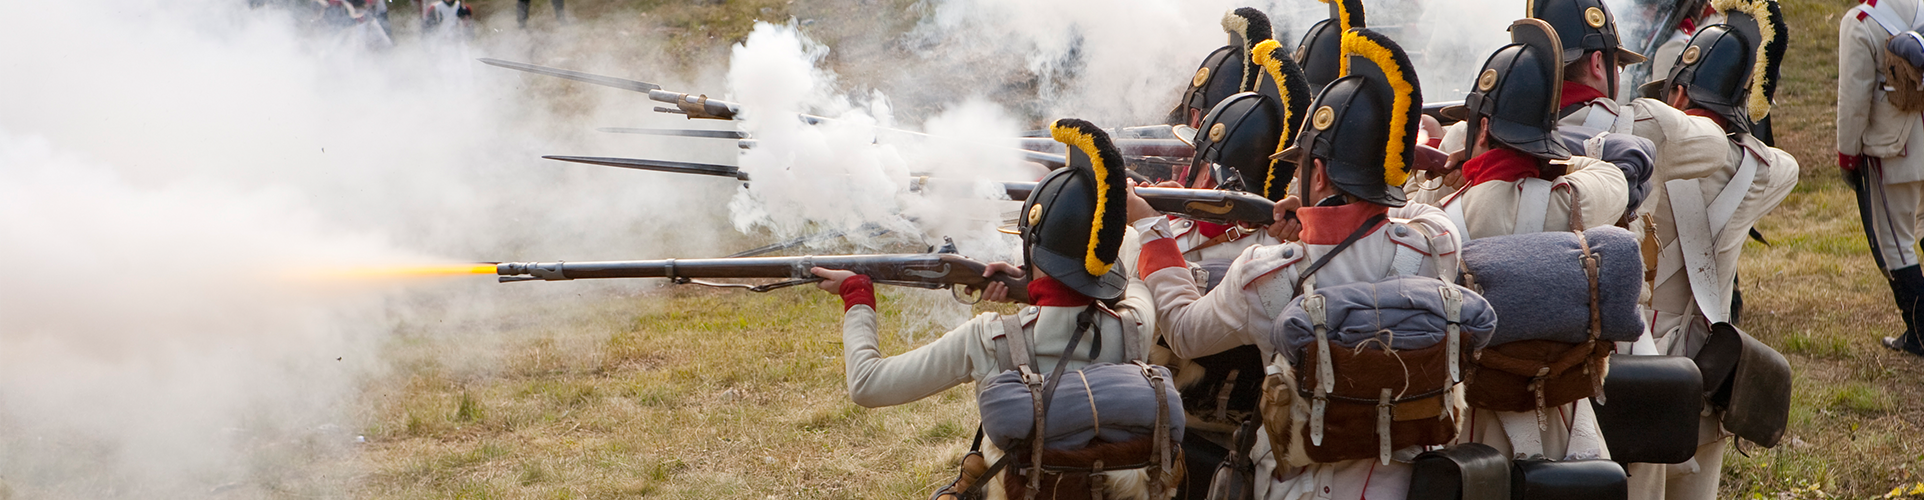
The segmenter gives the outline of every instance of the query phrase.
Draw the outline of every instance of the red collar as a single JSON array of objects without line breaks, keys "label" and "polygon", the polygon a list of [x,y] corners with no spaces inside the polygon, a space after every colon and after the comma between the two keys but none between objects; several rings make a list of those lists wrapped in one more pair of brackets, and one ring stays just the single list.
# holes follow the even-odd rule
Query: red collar
[{"label": "red collar", "polygon": [[[1196,232],[1208,238],[1214,238],[1228,232],[1237,226],[1193,220],[1188,220],[1190,229],[1184,233]],[[1166,217],[1172,221],[1182,221],[1186,219],[1177,215],[1167,215]]]},{"label": "red collar", "polygon": [[1686,115],[1708,118],[1717,124],[1721,129],[1728,130],[1728,123],[1725,118],[1718,114],[1703,108],[1694,108],[1685,110]]},{"label": "red collar", "polygon": [[1500,147],[1486,152],[1464,163],[1462,169],[1471,186],[1492,181],[1513,182],[1541,175],[1537,159],[1524,153],[1512,149]]},{"label": "red collar", "polygon": [[1043,276],[1030,281],[1027,286],[1027,291],[1032,305],[1041,306],[1070,307],[1083,307],[1094,303],[1094,299],[1079,293],[1065,284],[1051,277]]},{"label": "red collar", "polygon": [[1367,220],[1375,216],[1385,214],[1389,207],[1362,201],[1357,201],[1343,205],[1331,207],[1306,207],[1298,209],[1296,213],[1302,225],[1301,236],[1302,241],[1308,244],[1323,245],[1338,245]]},{"label": "red collar", "polygon": [[1194,229],[1203,236],[1213,239],[1225,233],[1236,226],[1199,221],[1194,221]]},{"label": "red collar", "polygon": [[1606,97],[1601,91],[1581,83],[1565,80],[1562,86],[1559,108],[1567,107],[1572,105]]}]

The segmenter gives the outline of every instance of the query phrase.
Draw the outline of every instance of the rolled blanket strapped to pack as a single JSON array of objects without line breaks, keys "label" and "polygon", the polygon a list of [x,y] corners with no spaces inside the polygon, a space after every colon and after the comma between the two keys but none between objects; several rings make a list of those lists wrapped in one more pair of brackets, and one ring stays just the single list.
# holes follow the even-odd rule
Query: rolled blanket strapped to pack
[{"label": "rolled blanket strapped to pack", "polygon": [[[1582,244],[1573,232],[1541,232],[1474,239],[1463,245],[1463,264],[1502,320],[1490,343],[1494,346],[1522,340],[1546,340],[1578,344],[1589,339],[1591,284],[1582,266]],[[1582,231],[1591,252],[1598,256],[1598,286],[1602,341],[1635,341],[1643,333],[1644,323],[1637,306],[1644,271],[1639,243],[1627,230],[1610,225]]]},{"label": "rolled blanket strapped to pack", "polygon": [[[1642,247],[1626,230],[1609,225],[1580,231],[1531,233],[1475,239],[1465,245],[1463,253],[1463,283],[1487,297],[1505,320],[1476,363],[1482,370],[1467,383],[1466,398],[1472,407],[1507,412],[1536,412],[1538,429],[1547,427],[1545,410],[1589,397],[1600,397],[1614,341],[1636,341],[1645,327],[1637,306],[1643,279]],[[1580,210],[1571,210],[1569,228],[1584,228]],[[1570,186],[1571,206],[1581,206],[1581,193]]]},{"label": "rolled blanket strapped to pack", "polygon": [[[1141,368],[1132,364],[1099,364],[1065,372],[1050,405],[1045,425],[1044,446],[1048,449],[1078,449],[1097,441],[1116,443],[1153,435],[1157,423],[1155,394],[1151,391]],[[1018,372],[1009,371],[990,378],[978,394],[983,429],[990,441],[1003,450],[1015,450],[1019,441],[1028,438],[1033,426],[1033,407],[1031,394]],[[1165,422],[1174,422],[1172,437],[1178,441],[1182,439],[1184,414],[1180,404],[1169,404]],[[1154,366],[1163,376],[1162,388],[1168,401],[1175,402],[1180,398],[1167,367]]]},{"label": "rolled blanket strapped to pack", "polygon": [[[1372,458],[1388,463],[1394,450],[1415,446],[1442,445],[1454,439],[1460,427],[1462,409],[1454,395],[1458,384],[1468,376],[1471,354],[1486,344],[1498,318],[1488,303],[1468,289],[1428,277],[1400,276],[1369,283],[1354,283],[1317,289],[1292,300],[1270,333],[1257,339],[1271,361],[1265,383],[1263,416],[1275,450],[1286,450],[1290,465]],[[1294,390],[1271,391],[1282,385]]]}]

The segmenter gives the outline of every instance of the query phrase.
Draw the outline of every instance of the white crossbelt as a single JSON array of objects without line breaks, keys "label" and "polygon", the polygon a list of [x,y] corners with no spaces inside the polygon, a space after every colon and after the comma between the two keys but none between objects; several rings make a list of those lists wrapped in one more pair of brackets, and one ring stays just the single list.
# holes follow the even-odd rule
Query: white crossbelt
[{"label": "white crossbelt", "polygon": [[[1589,113],[1585,118],[1583,126],[1587,128],[1616,133],[1631,133],[1635,122],[1621,106],[1606,104],[1613,101],[1598,99],[1593,101],[1588,105]],[[1595,158],[1601,158],[1596,153],[1585,155]]]},{"label": "white crossbelt", "polygon": [[1456,229],[1460,234],[1467,235],[1469,230],[1466,223],[1461,202],[1461,196],[1455,196],[1447,200],[1443,208],[1446,215]]},{"label": "white crossbelt", "polygon": [[[1911,30],[1920,23],[1915,14],[1910,23],[1905,23],[1901,18],[1891,7],[1889,2],[1878,2],[1878,5],[1861,4],[1852,8],[1849,12],[1863,13],[1875,21],[1889,33],[1894,35]],[[1924,9],[1920,9],[1919,14],[1924,14]]]},{"label": "white crossbelt", "polygon": [[1727,320],[1728,306],[1721,298],[1722,287],[1716,283],[1718,271],[1714,256],[1714,245],[1746,195],[1757,174],[1759,159],[1745,148],[1739,169],[1716,197],[1707,203],[1703,199],[1700,179],[1678,179],[1665,182],[1677,233],[1677,239],[1666,247],[1658,271],[1658,282],[1652,286],[1660,286],[1679,269],[1684,270],[1691,286],[1693,296],[1705,317],[1713,323]]},{"label": "white crossbelt", "polygon": [[1519,184],[1520,194],[1512,234],[1534,233],[1543,231],[1550,194],[1553,186],[1552,182],[1538,178],[1526,178]]}]

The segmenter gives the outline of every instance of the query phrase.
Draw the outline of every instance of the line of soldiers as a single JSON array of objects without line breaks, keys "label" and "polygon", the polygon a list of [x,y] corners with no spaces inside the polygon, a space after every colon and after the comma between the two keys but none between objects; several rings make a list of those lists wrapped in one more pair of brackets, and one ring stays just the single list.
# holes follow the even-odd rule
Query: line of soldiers
[{"label": "line of soldiers", "polygon": [[[1645,58],[1621,46],[1613,16],[1601,0],[1532,0],[1506,45],[1487,58],[1463,103],[1426,116],[1420,80],[1402,47],[1366,25],[1361,1],[1338,0],[1292,51],[1273,39],[1268,18],[1254,8],[1235,9],[1222,22],[1231,43],[1208,57],[1171,120],[1197,151],[1189,169],[1176,169],[1175,182],[1186,187],[1246,190],[1276,200],[1275,223],[1258,229],[1170,219],[1135,196],[1120,154],[1100,127],[1077,119],[1057,120],[1049,130],[1069,150],[1069,165],[1042,178],[1016,218],[1025,264],[991,266],[990,271],[1027,277],[1029,305],[1013,315],[982,314],[925,346],[889,357],[879,351],[877,301],[867,276],[817,267],[821,289],[843,297],[847,383],[855,403],[872,407],[909,403],[965,383],[976,383],[983,423],[957,480],[935,493],[942,498],[1714,498],[1731,434],[1768,446],[1781,436],[1783,420],[1758,425],[1744,402],[1788,397],[1788,366],[1732,327],[1737,261],[1749,229],[1785,197],[1798,179],[1797,161],[1769,145],[1768,114],[1788,33],[1774,0],[1715,0],[1724,22],[1697,29],[1660,78],[1637,89],[1643,97],[1618,103],[1620,70]],[[1694,386],[1605,389],[1605,378],[1637,377],[1644,359],[1682,361]],[[1641,433],[1613,433],[1599,413],[1649,419]],[[1735,375],[1712,374],[1728,344]],[[1639,461],[1652,446],[1672,449],[1664,463]],[[998,283],[983,292],[991,300],[1007,293]]]}]

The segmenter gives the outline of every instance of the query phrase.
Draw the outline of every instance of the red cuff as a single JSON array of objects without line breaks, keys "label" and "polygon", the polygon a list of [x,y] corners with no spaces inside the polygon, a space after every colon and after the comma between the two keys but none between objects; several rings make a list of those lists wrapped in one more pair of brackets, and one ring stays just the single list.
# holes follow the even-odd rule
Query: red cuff
[{"label": "red cuff", "polygon": [[1152,274],[1163,269],[1174,267],[1186,267],[1186,263],[1175,241],[1171,238],[1159,238],[1144,244],[1140,253],[1138,266],[1139,270],[1139,278],[1145,279]]},{"label": "red cuff", "polygon": [[872,281],[868,276],[859,274],[843,280],[839,291],[845,307],[845,312],[856,305],[866,305],[873,309],[877,308]]},{"label": "red cuff", "polygon": [[1848,171],[1855,171],[1859,166],[1861,162],[1861,156],[1857,155],[1848,155],[1840,152],[1838,155],[1838,164],[1841,169]]}]

